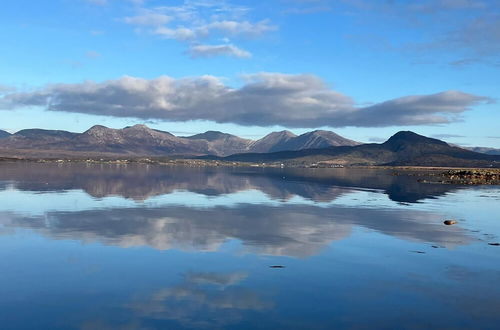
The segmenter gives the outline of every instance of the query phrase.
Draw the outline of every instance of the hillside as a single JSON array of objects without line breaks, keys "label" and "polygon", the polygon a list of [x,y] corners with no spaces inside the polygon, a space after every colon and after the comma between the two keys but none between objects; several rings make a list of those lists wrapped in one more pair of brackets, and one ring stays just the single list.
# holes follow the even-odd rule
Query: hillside
[{"label": "hillside", "polygon": [[186,137],[178,137],[168,132],[152,129],[144,125],[136,125],[119,129],[113,129],[100,125],[96,125],[81,134],[58,130],[26,129],[11,135],[6,132],[0,142],[0,156],[18,157],[80,157],[101,155],[112,156],[126,155],[130,157],[147,156],[198,156],[202,155],[225,156],[233,154],[251,152],[266,152],[284,150],[297,150],[327,146],[356,144],[356,142],[346,139],[332,132],[324,131],[318,131],[307,133],[297,137],[292,132],[274,132],[256,141],[221,132],[211,131]]},{"label": "hillside", "polygon": [[186,137],[186,139],[195,141],[199,140],[208,142],[208,147],[207,154],[224,155],[228,155],[245,152],[249,150],[249,146],[251,145],[253,141],[248,139],[244,139],[237,136],[217,131],[207,131],[207,132]]},{"label": "hillside", "polygon": [[445,142],[435,139],[425,137],[409,131],[402,131],[397,133],[385,142],[381,144],[367,144],[352,146],[345,146],[293,151],[286,151],[263,154],[252,153],[233,155],[222,159],[230,161],[255,162],[282,162],[290,164],[310,164],[315,163],[349,165],[382,165],[405,166],[446,166],[469,167],[500,167],[500,156],[482,154],[449,145]]},{"label": "hillside", "polygon": [[476,152],[481,153],[492,155],[500,155],[500,149],[485,147],[464,147],[464,149],[465,149]]},{"label": "hillside", "polygon": [[269,152],[282,151],[282,145],[286,144],[289,141],[297,137],[296,135],[289,131],[284,130],[279,132],[273,132],[258,140],[253,142],[250,147],[251,152],[260,153]]},{"label": "hillside", "polygon": [[9,137],[11,134],[9,132],[2,130],[0,130],[0,139],[3,138]]}]

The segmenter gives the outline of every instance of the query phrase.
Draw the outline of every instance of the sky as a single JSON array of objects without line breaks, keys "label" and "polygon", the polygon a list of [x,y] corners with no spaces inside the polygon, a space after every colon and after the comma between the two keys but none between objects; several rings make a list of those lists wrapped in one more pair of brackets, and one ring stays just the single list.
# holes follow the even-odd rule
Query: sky
[{"label": "sky", "polygon": [[162,0],[3,0],[0,6],[0,128],[12,132],[26,128],[60,129],[81,132],[96,124],[117,128],[141,123],[182,136],[210,130],[218,130],[255,139],[273,131],[288,129],[297,134],[316,129],[332,130],[348,138],[364,142],[381,142],[400,130],[408,130],[465,146],[500,147],[500,116],[498,102],[500,87],[500,0],[270,0],[264,1]]}]

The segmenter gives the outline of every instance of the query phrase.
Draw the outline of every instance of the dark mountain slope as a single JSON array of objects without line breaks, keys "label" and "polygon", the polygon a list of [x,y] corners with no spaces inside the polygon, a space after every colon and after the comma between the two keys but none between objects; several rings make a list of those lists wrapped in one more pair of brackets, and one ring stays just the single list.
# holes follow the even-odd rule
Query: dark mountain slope
[{"label": "dark mountain slope", "polygon": [[280,162],[306,164],[321,162],[328,164],[357,165],[391,165],[426,166],[459,166],[470,167],[479,166],[483,167],[488,166],[500,167],[500,156],[482,154],[451,146],[442,141],[425,137],[412,132],[406,132],[397,133],[384,143],[380,144],[368,144],[353,146],[346,146],[294,151],[287,151],[264,154],[244,154],[234,155],[224,158],[230,161],[265,162]]},{"label": "dark mountain slope", "polygon": [[298,136],[289,131],[286,130],[278,132],[273,132],[256,141],[251,144],[249,148],[250,152],[258,153],[267,152],[273,152],[285,150],[281,147],[289,141],[297,137]]},{"label": "dark mountain slope", "polygon": [[[216,131],[211,131],[187,137],[177,137],[170,133],[159,130],[151,129],[144,125],[136,125],[119,129],[113,129],[100,125],[96,125],[81,134],[54,130],[30,129],[20,131],[12,135],[6,133],[0,144],[1,155],[20,155],[28,153],[40,157],[63,155],[67,157],[73,153],[80,155],[93,155],[104,154],[136,156],[161,156],[184,155],[192,156],[201,155],[227,156],[233,154],[251,152],[265,152],[283,150],[295,150],[322,147],[343,144],[351,145],[356,142],[341,137],[332,132],[324,131],[318,131],[307,133],[297,137],[293,133],[286,131],[272,133],[257,141],[241,138],[237,136]],[[15,152],[22,149],[22,153]]]},{"label": "dark mountain slope", "polygon": [[91,153],[122,154],[138,156],[153,155],[168,155],[183,154],[198,155],[207,154],[208,146],[206,141],[190,141],[176,137],[170,133],[154,130],[142,125],[137,125],[120,129],[114,129],[99,125],[97,125],[80,134],[63,131],[56,131],[35,129],[23,130],[3,139],[0,144],[0,149],[15,150],[35,150],[37,155],[43,156],[45,154],[57,155],[59,151],[66,156],[68,152],[80,154]]},{"label": "dark mountain slope", "polygon": [[290,150],[314,149],[321,148],[325,148],[335,146],[352,146],[359,145],[360,143],[344,138],[337,134],[330,131],[318,130],[309,132],[289,140],[278,147],[282,150],[277,150],[275,151]]},{"label": "dark mountain slope", "polygon": [[173,135],[169,133],[151,129],[144,125],[136,125],[122,129],[113,129],[97,125],[76,137],[70,147],[82,151],[94,151],[146,155],[169,154],[205,154],[208,148],[206,141],[195,141],[191,142]]},{"label": "dark mountain slope", "polygon": [[255,142],[249,149],[250,152],[268,152],[291,151],[306,149],[326,148],[333,146],[351,146],[358,145],[359,143],[345,138],[331,131],[317,130],[297,136],[288,131],[274,132]]},{"label": "dark mountain slope", "polygon": [[0,139],[3,138],[9,137],[11,134],[9,132],[2,130],[0,130]]},{"label": "dark mountain slope", "polygon": [[66,142],[77,136],[77,134],[65,131],[57,130],[29,129],[26,129],[17,132],[3,139],[2,138],[1,147],[24,149],[33,148],[47,148],[49,149],[61,142]]},{"label": "dark mountain slope", "polygon": [[207,131],[207,132],[187,137],[185,139],[193,140],[194,141],[199,140],[208,141],[208,149],[207,154],[213,154],[223,156],[232,155],[230,154],[246,152],[253,141],[248,139],[244,139],[237,136],[217,131]]},{"label": "dark mountain slope", "polygon": [[236,136],[218,131],[207,131],[207,132],[194,135],[186,137],[188,139],[213,141],[226,139],[233,138],[240,138]]}]

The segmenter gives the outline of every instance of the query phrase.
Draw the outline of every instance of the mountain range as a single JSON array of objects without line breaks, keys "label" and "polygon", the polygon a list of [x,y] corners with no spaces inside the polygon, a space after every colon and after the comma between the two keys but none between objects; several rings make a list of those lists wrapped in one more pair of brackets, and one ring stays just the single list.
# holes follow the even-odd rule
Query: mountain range
[{"label": "mountain range", "polygon": [[462,147],[465,149],[476,152],[492,155],[500,155],[500,149],[485,147]]},{"label": "mountain range", "polygon": [[291,150],[297,150],[335,146],[350,146],[359,145],[360,143],[347,139],[329,131],[316,130],[298,136],[288,131],[274,132],[258,140],[243,139],[237,136],[216,131],[212,131],[185,137],[179,137],[164,131],[152,129],[144,125],[136,125],[119,129],[114,129],[99,125],[95,125],[83,133],[75,133],[57,130],[27,129],[19,131],[12,135],[4,131],[0,131],[0,155],[26,154],[36,156],[49,154],[53,156],[75,154],[90,154],[142,156],[170,156],[175,155],[196,156],[203,155],[226,156],[239,153],[254,152],[264,153]]},{"label": "mountain range", "polygon": [[[326,166],[341,165],[351,166],[355,165],[372,166],[384,165],[389,166],[424,166],[455,167],[500,167],[500,155],[492,155],[479,153],[450,145],[443,141],[423,136],[410,131],[399,131],[382,144],[363,144],[352,146],[341,146],[316,149],[306,149],[294,151],[286,151],[270,153],[253,153],[237,154],[222,158],[227,161],[254,162],[282,162],[290,165],[321,164]],[[205,158],[214,158],[206,155]]]},{"label": "mountain range", "polygon": [[344,165],[390,165],[476,167],[500,167],[500,155],[481,153],[452,145],[440,140],[426,137],[409,131],[398,132],[382,144],[363,144],[340,136],[333,132],[320,130],[309,132],[298,136],[289,131],[273,132],[258,140],[252,140],[225,133],[214,131],[183,137],[176,136],[168,132],[152,129],[144,125],[138,125],[117,129],[96,125],[81,134],[58,130],[26,129],[12,134],[0,131],[0,157],[39,158],[120,157],[174,157],[246,162],[268,162],[302,165],[318,163],[323,166]]}]

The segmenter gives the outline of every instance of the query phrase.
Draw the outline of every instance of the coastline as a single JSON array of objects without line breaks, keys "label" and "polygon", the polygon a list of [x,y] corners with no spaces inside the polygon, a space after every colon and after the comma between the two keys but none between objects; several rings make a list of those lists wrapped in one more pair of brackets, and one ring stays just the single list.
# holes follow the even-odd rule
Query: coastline
[{"label": "coastline", "polygon": [[288,168],[321,169],[340,169],[344,168],[351,169],[392,170],[394,176],[403,175],[407,175],[416,177],[418,182],[430,184],[477,185],[500,185],[500,168],[460,167],[418,166],[356,165],[349,165],[313,163],[309,164],[305,163],[257,162],[243,162],[216,160],[186,158],[164,157],[136,157],[126,158],[122,157],[84,158],[28,158],[0,157],[0,163],[51,163],[64,164],[77,163],[117,165],[138,164],[165,166],[204,167],[230,167],[253,168]]}]

